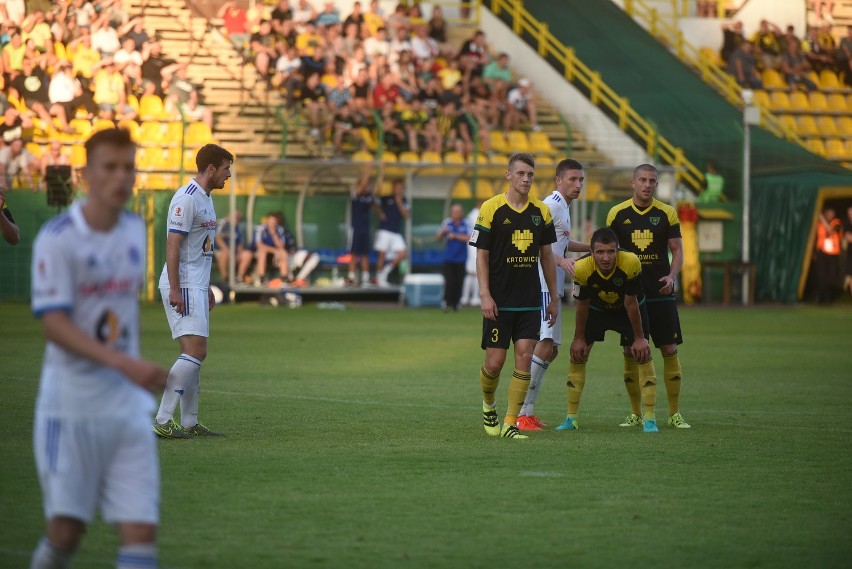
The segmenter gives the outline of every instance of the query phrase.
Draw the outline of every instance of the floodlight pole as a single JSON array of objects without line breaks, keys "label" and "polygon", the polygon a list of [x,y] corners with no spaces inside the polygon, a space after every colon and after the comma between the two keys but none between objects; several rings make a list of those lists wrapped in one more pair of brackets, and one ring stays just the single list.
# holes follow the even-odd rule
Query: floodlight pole
[{"label": "floodlight pole", "polygon": [[750,183],[751,167],[751,154],[750,131],[751,125],[758,125],[760,121],[760,113],[759,108],[753,104],[754,92],[749,89],[743,89],[742,94],[744,104],[743,111],[743,161],[742,184],[743,188],[742,197],[743,201],[742,218],[742,260],[745,266],[742,275],[742,304],[747,307],[750,296],[750,269],[747,265],[750,261],[750,207],[751,187]]}]

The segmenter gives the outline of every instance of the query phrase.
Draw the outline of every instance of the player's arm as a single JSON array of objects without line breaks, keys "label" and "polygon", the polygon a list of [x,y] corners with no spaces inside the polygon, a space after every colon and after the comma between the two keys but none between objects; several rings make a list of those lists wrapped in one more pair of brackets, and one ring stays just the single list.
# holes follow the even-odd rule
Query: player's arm
[{"label": "player's arm", "polygon": [[577,300],[575,312],[575,334],[570,348],[571,360],[576,363],[584,363],[588,358],[590,348],[586,341],[585,332],[588,318],[590,303],[590,299],[586,298]]},{"label": "player's arm", "polygon": [[477,277],[478,282],[482,313],[485,318],[491,320],[496,320],[498,313],[497,307],[490,293],[490,278],[489,271],[490,251],[486,249],[477,249],[476,263]]},{"label": "player's arm", "polygon": [[[547,287],[550,294],[550,301],[547,307],[545,307],[545,317],[551,327],[555,322],[558,309],[559,298],[557,293],[556,280],[556,261],[550,244],[542,244],[540,250],[540,262]],[[571,269],[573,273],[573,264]]]},{"label": "player's arm", "polygon": [[402,197],[395,197],[396,205],[402,217],[406,219],[410,217],[410,210],[405,204]]},{"label": "player's arm", "polygon": [[168,233],[166,245],[166,267],[169,284],[169,304],[179,313],[183,313],[185,309],[183,297],[180,290],[180,251],[181,245],[186,236],[182,233],[172,231]]},{"label": "player's arm", "polygon": [[16,245],[20,239],[20,233],[19,229],[8,210],[4,208],[5,204],[5,190],[0,187],[0,233],[2,233],[4,240],[11,245]]},{"label": "player's arm", "polygon": [[640,311],[637,296],[626,294],[624,302],[633,333],[634,340],[630,347],[631,353],[638,363],[642,363],[650,359],[650,350],[648,342],[644,336]]},{"label": "player's arm", "polygon": [[591,250],[589,244],[569,239],[567,250],[570,252],[590,252]]},{"label": "player's arm", "polygon": [[675,289],[675,282],[683,264],[683,249],[682,238],[678,237],[668,239],[669,248],[672,254],[672,259],[669,274],[662,277],[658,280],[662,285],[659,291],[662,294],[673,294]]},{"label": "player's arm", "polygon": [[41,316],[43,331],[47,339],[66,350],[103,366],[112,368],[117,370],[134,383],[152,392],[162,391],[168,375],[168,371],[153,363],[145,360],[133,358],[122,352],[113,349],[99,342],[87,334],[72,321],[68,313],[64,310],[54,310],[45,313]]}]

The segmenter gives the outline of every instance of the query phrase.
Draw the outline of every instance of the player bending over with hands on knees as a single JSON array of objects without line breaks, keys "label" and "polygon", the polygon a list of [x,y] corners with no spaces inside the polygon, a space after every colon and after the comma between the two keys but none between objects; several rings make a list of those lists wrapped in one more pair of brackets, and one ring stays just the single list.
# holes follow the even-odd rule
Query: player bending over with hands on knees
[{"label": "player bending over with hands on knees", "polygon": [[47,340],[36,405],[33,440],[47,529],[32,556],[30,569],[59,569],[68,567],[97,508],[105,521],[116,525],[120,543],[116,564],[119,569],[157,567],[156,531],[159,518],[159,471],[156,438],[150,430],[150,415],[157,405],[153,394],[165,386],[167,370],[139,358],[138,295],[143,284],[146,237],[145,222],[123,208],[133,193],[135,178],[135,146],[127,130],[111,129],[95,133],[85,144],[87,163],[82,173],[89,186],[88,198],[43,225],[33,247],[32,280],[32,309],[40,319]]},{"label": "player bending over with hands on knees", "polygon": [[621,345],[628,347],[638,366],[642,402],[644,407],[643,426],[645,432],[658,432],[655,417],[656,377],[648,342],[648,319],[641,287],[641,263],[635,254],[619,249],[616,235],[609,227],[603,227],[594,232],[590,240],[591,254],[580,258],[574,265],[574,296],[577,300],[575,332],[570,351],[571,356],[567,385],[567,417],[556,430],[574,430],[578,428],[578,412],[581,395],[585,384],[586,363],[595,341],[604,341],[606,330],[612,330],[621,334]]}]

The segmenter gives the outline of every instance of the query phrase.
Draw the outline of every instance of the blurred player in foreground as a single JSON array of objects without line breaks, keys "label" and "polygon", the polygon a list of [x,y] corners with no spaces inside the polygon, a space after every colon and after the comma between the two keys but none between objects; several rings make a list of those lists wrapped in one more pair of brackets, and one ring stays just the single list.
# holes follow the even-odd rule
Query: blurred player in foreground
[{"label": "blurred player in foreground", "polygon": [[126,130],[110,129],[95,133],[85,144],[87,164],[82,173],[89,186],[88,198],[42,226],[33,248],[32,283],[32,310],[40,317],[47,341],[35,414],[34,435],[35,458],[42,490],[47,530],[32,557],[30,569],[67,568],[97,508],[105,521],[116,526],[120,544],[116,564],[117,568],[155,568],[157,564],[156,531],[159,518],[159,469],[156,439],[150,430],[150,416],[157,404],[152,392],[162,390],[167,376],[166,370],[139,358],[138,295],[143,283],[146,236],[145,223],[123,207],[132,195],[135,178],[135,146]]}]

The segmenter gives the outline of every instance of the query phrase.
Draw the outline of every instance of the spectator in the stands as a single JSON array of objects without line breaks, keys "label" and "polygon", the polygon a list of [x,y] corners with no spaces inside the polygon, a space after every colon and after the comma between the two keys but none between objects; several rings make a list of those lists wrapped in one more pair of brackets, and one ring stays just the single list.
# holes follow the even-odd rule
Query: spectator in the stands
[{"label": "spectator in the stands", "polygon": [[395,105],[389,101],[382,107],[377,108],[381,114],[384,133],[384,139],[385,147],[389,150],[396,153],[403,151],[407,149],[407,138],[402,126],[399,113],[395,109]]},{"label": "spectator in the stands", "polygon": [[284,54],[281,55],[276,62],[276,77],[273,83],[278,86],[289,89],[292,81],[298,81],[302,78],[301,74],[302,58],[298,56],[297,51],[295,47],[287,47]]},{"label": "spectator in the stands", "polygon": [[792,43],[788,45],[782,60],[782,71],[791,90],[801,87],[808,91],[817,89],[816,84],[807,77],[809,66],[807,61],[801,52],[800,44]]},{"label": "spectator in the stands", "polygon": [[89,89],[95,73],[101,60],[101,56],[99,52],[92,47],[90,35],[85,30],[82,35],[68,46],[67,51],[69,57],[72,62],[72,74],[79,79],[84,89]]},{"label": "spectator in the stands", "polygon": [[102,58],[111,57],[121,48],[119,37],[115,25],[109,21],[109,13],[102,13],[92,24],[91,28],[92,42],[92,47],[100,53]]},{"label": "spectator in the stands", "polygon": [[352,88],[346,85],[343,75],[339,74],[336,77],[335,85],[327,90],[326,97],[331,111],[336,111],[345,106],[348,106],[353,97]]},{"label": "spectator in the stands", "polygon": [[301,56],[312,56],[316,48],[325,46],[325,39],[323,35],[317,31],[316,27],[313,23],[309,22],[303,25],[302,30],[297,36],[296,41],[296,46]]},{"label": "spectator in the stands", "polygon": [[326,65],[325,50],[321,44],[311,49],[311,54],[302,54],[301,72],[304,77],[307,78],[313,75],[322,75]]},{"label": "spectator in the stands", "polygon": [[19,28],[14,27],[9,30],[10,40],[2,49],[2,70],[7,74],[15,71],[20,72],[23,66],[23,62],[26,52],[26,48]]},{"label": "spectator in the stands", "polygon": [[293,19],[293,11],[290,6],[289,0],[279,0],[271,14],[271,21],[281,23],[285,21]]},{"label": "spectator in the stands", "polygon": [[344,30],[351,24],[355,24],[358,36],[360,37],[365,24],[364,13],[363,15],[361,3],[362,2],[356,1],[353,5],[352,13],[348,15],[344,21]]},{"label": "spectator in the stands", "polygon": [[323,11],[319,13],[315,19],[315,24],[318,26],[328,26],[341,23],[340,17],[334,2],[332,1],[326,1],[324,5]]},{"label": "spectator in the stands", "polygon": [[73,11],[72,13],[79,27],[88,29],[93,21],[97,18],[97,12],[92,2],[88,0],[73,0]]},{"label": "spectator in the stands", "polygon": [[435,4],[432,9],[431,17],[428,23],[428,30],[429,36],[440,44],[447,44],[447,23],[444,19],[441,7]]},{"label": "spectator in the stands", "polygon": [[343,73],[344,81],[348,84],[352,84],[362,69],[363,70],[368,70],[368,64],[365,49],[359,45],[355,49],[353,55],[346,60]]},{"label": "spectator in the stands", "polygon": [[387,57],[390,55],[390,44],[387,38],[387,31],[385,27],[380,27],[374,36],[368,37],[364,42],[364,48],[368,59],[372,59],[381,55]]},{"label": "spectator in the stands", "polygon": [[320,74],[315,73],[306,76],[302,82],[295,91],[296,98],[301,104],[308,117],[311,126],[310,135],[313,137],[319,137],[321,133],[320,129],[323,125],[324,114],[326,109],[325,102],[325,95],[320,82]]},{"label": "spectator in the stands", "polygon": [[437,41],[428,35],[428,28],[424,25],[419,25],[415,27],[413,39],[411,41],[411,48],[414,56],[418,63],[428,60],[437,58],[440,54],[440,48]]},{"label": "spectator in the stands", "polygon": [[385,27],[384,15],[377,0],[371,0],[369,10],[364,13],[364,24],[366,27],[367,31],[370,36],[375,37],[379,29]]},{"label": "spectator in the stands", "polygon": [[28,108],[37,114],[45,124],[45,129],[53,125],[52,117],[56,118],[63,132],[74,132],[69,126],[64,106],[57,104],[51,104],[49,94],[49,87],[50,79],[42,67],[38,65],[31,59],[24,59],[21,72],[9,83],[19,97],[23,98]]},{"label": "spectator in the stands", "polygon": [[807,49],[804,54],[808,63],[812,69],[818,73],[825,69],[833,69],[835,65],[835,60],[834,53],[829,54],[823,50],[823,46],[819,40],[819,30],[812,26],[808,31],[806,43]]},{"label": "spectator in the stands", "polygon": [[837,53],[837,63],[839,70],[843,72],[844,81],[847,86],[852,86],[852,26],[847,26],[847,34],[841,41]]},{"label": "spectator in the stands", "polygon": [[51,105],[56,104],[63,106],[66,117],[74,118],[75,109],[80,106],[84,107],[90,120],[96,116],[98,110],[91,92],[83,89],[78,79],[73,76],[71,63],[65,60],[59,60],[50,81],[48,94]]},{"label": "spectator in the stands", "polygon": [[446,67],[439,70],[437,74],[441,82],[442,87],[445,91],[449,91],[462,81],[463,76],[462,72],[459,68],[459,61],[454,59],[449,61]]},{"label": "spectator in the stands", "polygon": [[359,27],[355,22],[344,23],[343,30],[343,36],[340,43],[340,52],[339,54],[347,60],[354,56],[356,49],[361,48],[361,40]]},{"label": "spectator in the stands", "polygon": [[104,58],[99,63],[93,81],[94,100],[98,107],[101,118],[117,120],[134,117],[135,113],[132,108],[127,102],[127,94],[124,77],[117,69],[112,58]]},{"label": "spectator in the stands", "polygon": [[250,39],[250,43],[251,51],[255,66],[262,78],[267,77],[271,64],[278,58],[278,51],[276,45],[276,39],[272,32],[272,26],[270,20],[261,20],[258,32],[253,34]]},{"label": "spectator in the stands", "polygon": [[403,51],[411,52],[412,46],[408,30],[400,27],[394,35],[390,43],[390,49],[389,60],[392,65],[399,59],[400,55]]},{"label": "spectator in the stands", "polygon": [[292,18],[297,28],[297,30],[301,32],[304,26],[310,22],[314,21],[317,15],[316,11],[308,0],[299,0],[298,3],[297,8],[293,10],[293,14]]},{"label": "spectator in the stands", "polygon": [[752,43],[754,43],[756,54],[762,62],[765,69],[780,69],[781,65],[782,56],[785,51],[782,46],[781,39],[782,34],[780,28],[764,19],[760,21],[759,28],[752,38]]},{"label": "spectator in the stands", "polygon": [[720,51],[720,55],[723,61],[728,62],[730,57],[740,46],[746,40],[743,31],[743,25],[741,21],[735,21],[734,23],[722,23],[723,37],[723,44]]},{"label": "spectator in the stands", "polygon": [[348,103],[336,109],[332,117],[332,139],[334,148],[336,154],[341,154],[343,142],[348,139],[355,144],[363,143],[363,138],[357,126],[357,121],[354,115],[352,108]]},{"label": "spectator in the stands", "polygon": [[824,20],[830,22],[834,22],[833,16],[834,0],[807,0],[813,10],[816,20],[820,21]]},{"label": "spectator in the stands", "polygon": [[517,130],[521,119],[524,115],[529,120],[530,126],[533,131],[537,131],[541,130],[537,120],[537,108],[535,95],[528,79],[523,78],[518,81],[517,86],[510,89],[507,94],[506,101],[506,112],[504,116],[504,130]]},{"label": "spectator in the stands", "polygon": [[373,92],[372,85],[369,79],[369,75],[367,69],[360,69],[352,84],[353,96],[353,100],[358,108],[367,110],[372,104],[373,98]]},{"label": "spectator in the stands", "polygon": [[34,48],[40,53],[53,53],[53,46],[52,42],[53,36],[50,26],[45,20],[45,14],[43,10],[36,10],[24,19],[21,28],[25,41],[32,40]]},{"label": "spectator in the stands", "polygon": [[22,114],[16,109],[10,106],[5,109],[3,116],[3,120],[0,124],[0,141],[4,147],[11,144],[14,140],[23,138],[25,130],[32,129],[34,125],[30,117]]},{"label": "spectator in the stands", "polygon": [[235,1],[228,1],[221,6],[216,16],[221,19],[227,36],[236,49],[243,50],[251,37],[249,31],[247,13]]},{"label": "spectator in the stands", "polygon": [[727,70],[734,78],[741,87],[752,89],[762,89],[763,85],[762,80],[758,74],[757,70],[753,44],[748,41],[744,41],[735,51],[730,54],[727,64]]},{"label": "spectator in the stands", "polygon": [[512,81],[512,75],[511,70],[508,65],[509,57],[507,53],[500,53],[497,58],[485,66],[482,76],[485,82],[495,93],[497,97],[501,98],[505,96],[508,88]]},{"label": "spectator in the stands", "polygon": [[792,25],[788,25],[784,34],[782,44],[784,46],[786,46],[786,43],[793,42],[802,43],[802,41],[795,33],[795,27]]},{"label": "spectator in the stands", "polygon": [[399,3],[392,14],[388,16],[385,22],[385,25],[391,38],[396,39],[400,37],[400,32],[404,32],[406,35],[409,34],[411,26],[407,13],[407,7],[404,3]]},{"label": "spectator in the stands", "polygon": [[38,160],[25,148],[23,140],[19,138],[0,149],[0,187],[7,189],[11,188],[14,180],[19,179],[24,186],[29,188],[34,192],[38,190],[34,177],[38,170],[39,166]]},{"label": "spectator in the stands", "polygon": [[213,126],[213,110],[200,104],[200,97],[196,87],[189,78],[187,64],[179,64],[169,84],[165,108],[174,115],[178,111],[177,117],[181,111],[188,121],[203,122],[212,130]]},{"label": "spectator in the stands", "polygon": [[697,0],[697,17],[716,18],[717,4],[716,0]]},{"label": "spectator in the stands", "polygon": [[460,66],[466,73],[470,73],[474,75],[481,75],[484,67],[488,61],[488,56],[485,33],[481,30],[477,30],[472,37],[464,42],[459,53]]},{"label": "spectator in the stands", "polygon": [[400,97],[399,89],[392,74],[389,69],[382,74],[380,82],[373,88],[373,105],[377,110],[381,110],[385,108],[386,103],[391,103],[392,107]]},{"label": "spectator in the stands", "polygon": [[113,58],[114,61],[118,70],[123,71],[127,65],[141,67],[143,60],[142,54],[136,50],[136,42],[131,38],[125,38],[122,44],[122,48],[116,52]]},{"label": "spectator in the stands", "polygon": [[0,4],[0,19],[7,21],[13,22],[16,26],[20,26],[23,22],[26,15],[26,6],[24,0],[3,0]]},{"label": "spectator in the stands", "polygon": [[[71,166],[69,157],[62,152],[62,143],[58,140],[51,140],[49,147],[44,153],[39,161],[39,170],[41,177],[41,185],[46,188],[47,172],[48,167],[55,166]],[[77,181],[76,174],[76,170],[71,169],[71,186],[76,185]]]},{"label": "spectator in the stands", "polygon": [[419,90],[417,82],[417,71],[411,51],[403,51],[395,64],[390,67],[396,78],[396,83],[400,91],[400,94],[405,101],[411,101],[416,95]]},{"label": "spectator in the stands", "polygon": [[141,68],[142,86],[144,94],[154,94],[162,98],[165,94],[164,77],[171,77],[176,70],[179,64],[173,60],[162,56],[162,50],[160,42],[148,42],[143,46],[142,55],[143,62]]},{"label": "spectator in the stands", "polygon": [[144,16],[137,16],[128,21],[119,31],[119,35],[122,36],[122,45],[126,50],[127,46],[125,41],[131,38],[134,42],[134,51],[141,52],[144,45],[152,40],[145,29]]},{"label": "spectator in the stands", "polygon": [[833,60],[836,56],[837,44],[832,33],[832,27],[827,24],[819,28],[817,37],[819,45],[822,51],[831,56]]}]

